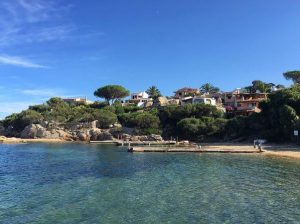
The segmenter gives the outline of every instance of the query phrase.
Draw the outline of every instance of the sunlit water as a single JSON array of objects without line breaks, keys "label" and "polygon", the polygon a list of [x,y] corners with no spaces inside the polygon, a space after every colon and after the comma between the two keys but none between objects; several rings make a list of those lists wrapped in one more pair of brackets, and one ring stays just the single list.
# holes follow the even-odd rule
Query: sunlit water
[{"label": "sunlit water", "polygon": [[300,162],[296,160],[278,158],[259,155],[252,155],[177,153],[127,153],[124,148],[119,148],[114,146],[75,144],[26,144],[22,145],[0,145],[0,224],[23,223],[300,223]]}]

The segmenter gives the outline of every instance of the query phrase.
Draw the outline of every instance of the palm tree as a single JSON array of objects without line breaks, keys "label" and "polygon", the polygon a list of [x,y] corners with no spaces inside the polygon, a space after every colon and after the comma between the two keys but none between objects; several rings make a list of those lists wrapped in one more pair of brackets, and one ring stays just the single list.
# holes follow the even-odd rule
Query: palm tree
[{"label": "palm tree", "polygon": [[200,92],[203,94],[207,94],[216,93],[220,91],[221,90],[217,87],[216,87],[209,83],[207,83],[203,84],[200,88]]},{"label": "palm tree", "polygon": [[146,92],[149,96],[155,100],[159,97],[161,96],[160,90],[155,86],[153,85],[154,86],[150,86],[146,91]]}]

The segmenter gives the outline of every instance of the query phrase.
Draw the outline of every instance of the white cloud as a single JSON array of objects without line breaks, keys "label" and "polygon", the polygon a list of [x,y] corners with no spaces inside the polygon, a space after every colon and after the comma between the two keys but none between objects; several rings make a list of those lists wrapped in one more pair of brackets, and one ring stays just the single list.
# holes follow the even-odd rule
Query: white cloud
[{"label": "white cloud", "polygon": [[35,96],[48,97],[52,97],[56,96],[58,97],[63,95],[64,94],[62,90],[56,89],[24,89],[26,90],[21,90],[21,94],[22,93],[26,95]]},{"label": "white cloud", "polygon": [[60,6],[53,1],[47,0],[1,0],[0,5],[0,46],[7,46],[25,43],[49,41],[58,40],[62,40],[69,36],[74,29],[74,24],[66,23],[64,19],[71,7],[70,5],[64,6]]},{"label": "white cloud", "polygon": [[47,66],[41,65],[33,62],[27,59],[25,59],[21,57],[10,56],[2,55],[4,56],[0,56],[0,64],[3,64],[16,66],[28,68],[48,68]]}]

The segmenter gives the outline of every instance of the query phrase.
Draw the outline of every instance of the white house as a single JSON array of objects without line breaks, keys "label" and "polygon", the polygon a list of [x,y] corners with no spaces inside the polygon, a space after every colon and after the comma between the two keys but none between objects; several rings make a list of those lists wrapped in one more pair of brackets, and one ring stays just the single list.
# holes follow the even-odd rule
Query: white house
[{"label": "white house", "polygon": [[212,98],[202,97],[193,97],[192,102],[194,104],[198,103],[202,103],[214,106],[216,106],[216,99]]},{"label": "white house", "polygon": [[144,99],[149,99],[149,94],[148,94],[144,91],[145,92],[132,93],[131,96],[131,100]]},{"label": "white house", "polygon": [[137,93],[132,93],[131,96],[130,100],[126,101],[128,102],[126,103],[135,104],[140,107],[149,106],[151,106],[153,102],[153,99],[148,97],[150,95],[145,92],[139,92]]},{"label": "white house", "polygon": [[93,104],[94,102],[89,100],[86,98],[78,98],[74,97],[76,98],[63,98],[62,100],[67,103],[74,104],[87,104],[85,105]]}]

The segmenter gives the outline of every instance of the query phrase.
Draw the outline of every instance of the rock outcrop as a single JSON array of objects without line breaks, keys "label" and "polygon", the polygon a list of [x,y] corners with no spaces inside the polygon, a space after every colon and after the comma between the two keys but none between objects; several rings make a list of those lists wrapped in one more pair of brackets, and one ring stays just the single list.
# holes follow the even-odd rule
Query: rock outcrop
[{"label": "rock outcrop", "polygon": [[154,141],[159,142],[164,140],[160,135],[150,134],[152,135],[134,135],[132,130],[128,128],[124,134],[124,128],[118,129],[113,128],[111,129],[105,129],[105,130],[97,128],[94,122],[93,128],[84,128],[80,127],[77,129],[65,129],[60,127],[54,128],[53,126],[46,128],[45,125],[37,124],[33,124],[26,126],[24,130],[21,132],[20,137],[27,139],[41,138],[50,139],[61,139],[71,141],[75,140],[76,141],[101,141],[112,140],[117,139],[125,141]]},{"label": "rock outcrop", "polygon": [[59,138],[67,140],[72,140],[72,135],[66,131],[54,129],[49,130],[39,124],[33,124],[26,126],[24,130],[21,133],[20,137],[23,138],[39,138],[54,139]]}]

